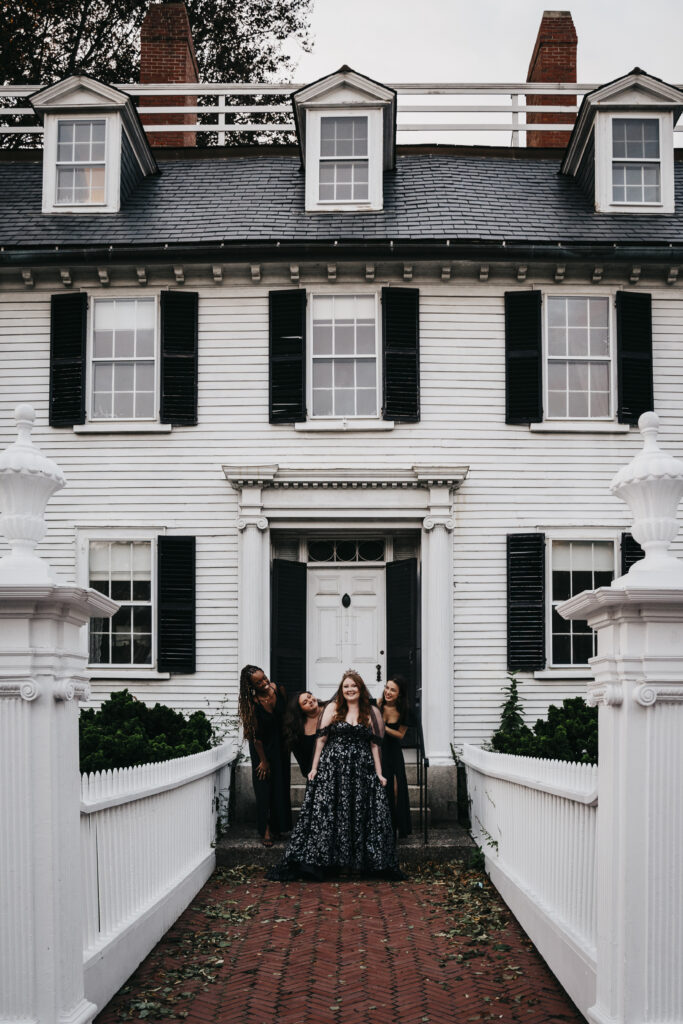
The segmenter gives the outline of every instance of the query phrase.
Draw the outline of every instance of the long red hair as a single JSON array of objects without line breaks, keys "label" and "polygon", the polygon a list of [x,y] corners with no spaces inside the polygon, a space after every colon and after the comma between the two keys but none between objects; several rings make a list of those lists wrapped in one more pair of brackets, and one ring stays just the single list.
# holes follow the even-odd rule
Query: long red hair
[{"label": "long red hair", "polygon": [[359,702],[358,723],[370,727],[371,705],[371,700],[369,692],[361,676],[352,669],[344,673],[335,697],[335,713],[333,721],[344,721],[348,713],[348,704],[343,694],[343,683],[348,678],[352,679],[356,684],[359,690]]}]

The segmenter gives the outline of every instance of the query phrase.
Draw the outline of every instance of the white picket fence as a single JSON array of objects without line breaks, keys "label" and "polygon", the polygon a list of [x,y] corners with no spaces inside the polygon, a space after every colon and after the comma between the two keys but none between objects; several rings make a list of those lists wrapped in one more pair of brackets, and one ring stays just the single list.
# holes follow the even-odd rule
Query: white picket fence
[{"label": "white picket fence", "polygon": [[461,758],[466,765],[473,837],[485,853],[488,872],[499,892],[582,1013],[595,1003],[596,965],[596,833],[598,766],[502,754],[467,745]]},{"label": "white picket fence", "polygon": [[230,767],[238,751],[232,740],[202,753],[157,763],[81,776],[81,830],[84,973],[86,998],[102,1008],[192,900],[214,870],[217,814],[227,808],[230,783]]}]

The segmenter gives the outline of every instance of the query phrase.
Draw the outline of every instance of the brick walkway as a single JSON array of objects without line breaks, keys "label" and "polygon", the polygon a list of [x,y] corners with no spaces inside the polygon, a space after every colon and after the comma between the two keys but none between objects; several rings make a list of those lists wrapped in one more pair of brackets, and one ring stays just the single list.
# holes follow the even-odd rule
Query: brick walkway
[{"label": "brick walkway", "polygon": [[262,870],[220,869],[126,985],[96,1019],[96,1024],[117,1024],[122,1020],[184,1019],[189,1024],[419,1024],[464,1024],[477,1021],[580,1024],[584,1021],[483,875],[454,864],[426,870],[403,883],[344,881],[336,883],[275,883],[264,881]]}]

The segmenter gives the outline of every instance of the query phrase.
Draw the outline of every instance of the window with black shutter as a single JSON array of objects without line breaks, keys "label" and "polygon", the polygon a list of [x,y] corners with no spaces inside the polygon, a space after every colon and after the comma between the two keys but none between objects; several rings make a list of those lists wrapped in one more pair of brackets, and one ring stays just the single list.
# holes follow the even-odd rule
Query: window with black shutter
[{"label": "window with black shutter", "polygon": [[507,640],[508,670],[513,671],[532,671],[544,669],[546,662],[545,643],[545,536],[540,533],[507,535]]},{"label": "window with black shutter", "polygon": [[306,355],[306,291],[298,289],[271,291],[269,295],[269,421],[274,424],[296,423],[306,420],[306,375],[305,371]]},{"label": "window with black shutter", "polygon": [[650,294],[639,292],[618,292],[616,296],[617,328],[618,394],[618,422],[636,424],[641,413],[653,410],[652,323],[652,306]]},{"label": "window with black shutter", "polygon": [[67,427],[85,423],[87,294],[79,292],[52,295],[51,301],[50,364],[49,424],[54,427]]},{"label": "window with black shutter", "polygon": [[196,538],[192,536],[170,536],[162,535],[158,537],[157,594],[157,662],[159,671],[182,673],[194,673],[196,669]]},{"label": "window with black shutter", "polygon": [[525,424],[542,421],[543,416],[542,389],[542,339],[541,292],[529,291],[505,292],[506,420],[507,424]]},{"label": "window with black shutter", "polygon": [[398,422],[414,423],[420,420],[419,304],[419,290],[404,288],[383,288],[382,293],[383,390],[383,419]]},{"label": "window with black shutter", "polygon": [[160,421],[178,426],[191,426],[197,424],[198,350],[198,293],[180,291],[161,292],[161,386]]}]

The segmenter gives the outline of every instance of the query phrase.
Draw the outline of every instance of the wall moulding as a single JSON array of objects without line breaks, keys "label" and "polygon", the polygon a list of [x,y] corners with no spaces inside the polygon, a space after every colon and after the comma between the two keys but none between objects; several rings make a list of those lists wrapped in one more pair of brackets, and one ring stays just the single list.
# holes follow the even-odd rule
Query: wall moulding
[{"label": "wall moulding", "polygon": [[[69,282],[65,281],[54,266],[32,264],[30,270],[6,267],[0,271],[0,288],[16,290],[27,287],[53,291],[56,280],[68,286],[76,276],[81,288],[100,288],[111,283],[112,274],[116,274],[116,283],[122,287],[146,285],[151,278],[161,287],[178,284],[178,272],[182,270],[184,285],[198,287],[210,284],[223,284],[244,287],[247,282],[265,287],[298,284],[303,287],[328,283],[330,262],[324,260],[292,263],[286,259],[256,265],[244,262],[230,262],[224,253],[214,260],[209,256],[195,263],[184,253],[182,267],[176,262],[151,262],[144,267],[117,262],[109,252],[105,279],[94,264],[73,265],[69,270]],[[335,253],[336,280],[343,276],[344,284],[377,288],[383,284],[429,283],[449,288],[465,285],[472,288],[498,292],[509,285],[557,283],[557,260],[520,264],[519,260],[488,260],[489,274],[481,275],[481,261],[468,260],[418,259],[408,264],[402,260],[340,260]],[[621,262],[604,262],[597,268],[594,261],[566,261],[563,283],[585,287],[591,284],[622,286],[632,284],[633,260]],[[676,269],[669,262],[659,261],[640,266],[639,286],[679,288],[683,283]]]}]

